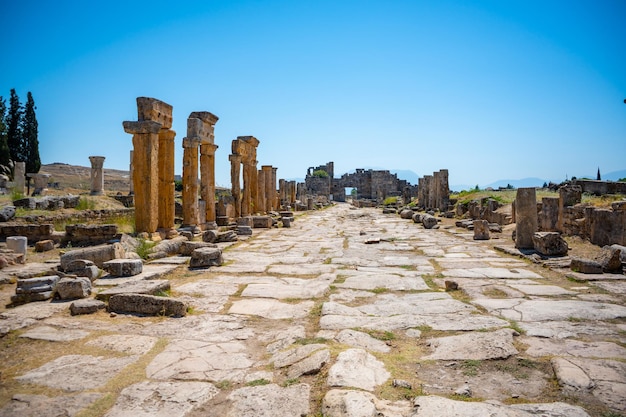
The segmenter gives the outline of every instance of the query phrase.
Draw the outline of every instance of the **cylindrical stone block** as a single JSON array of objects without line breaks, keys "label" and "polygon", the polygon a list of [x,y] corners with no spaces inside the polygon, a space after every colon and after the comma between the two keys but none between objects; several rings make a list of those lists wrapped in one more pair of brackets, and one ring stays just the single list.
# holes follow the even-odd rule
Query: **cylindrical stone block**
[{"label": "cylindrical stone block", "polygon": [[100,156],[90,156],[89,159],[91,163],[91,188],[90,195],[102,195],[104,187],[104,177],[103,164],[106,157]]}]

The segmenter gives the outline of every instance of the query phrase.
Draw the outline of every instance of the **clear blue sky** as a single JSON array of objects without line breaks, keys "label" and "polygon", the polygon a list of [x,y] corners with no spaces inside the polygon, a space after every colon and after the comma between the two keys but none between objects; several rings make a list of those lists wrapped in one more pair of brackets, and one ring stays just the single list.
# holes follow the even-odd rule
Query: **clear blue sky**
[{"label": "clear blue sky", "polygon": [[230,186],[229,145],[236,136],[253,135],[259,139],[258,162],[277,166],[279,178],[304,177],[307,168],[334,160],[336,176],[363,167],[412,170],[421,176],[443,168],[450,169],[450,184],[486,184],[499,179],[543,178],[557,182],[569,177],[626,169],[626,0],[554,1],[400,1],[300,0],[278,1],[64,1],[0,0],[0,93],[6,100],[14,87],[24,103],[27,91],[32,91],[37,108],[42,163],[63,162],[89,167],[88,155],[104,155],[106,168],[128,169],[131,137],[122,130],[122,120],[137,120],[135,97],[152,96],[173,105],[176,136],[176,173],[182,172],[182,139],[186,133],[186,119],[191,111],[209,111],[221,118],[216,126],[216,176],[218,185]]}]

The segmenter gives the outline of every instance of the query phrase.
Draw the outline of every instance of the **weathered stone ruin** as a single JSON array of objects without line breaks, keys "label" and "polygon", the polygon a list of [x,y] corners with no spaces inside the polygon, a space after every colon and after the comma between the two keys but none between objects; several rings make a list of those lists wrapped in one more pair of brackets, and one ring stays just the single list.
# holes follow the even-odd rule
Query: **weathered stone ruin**
[{"label": "weathered stone ruin", "polygon": [[133,187],[135,198],[135,222],[137,232],[154,233],[158,229],[169,230],[174,228],[174,140],[175,132],[171,130],[172,124],[172,106],[157,99],[145,97],[137,97],[138,121],[124,121],[123,125],[125,132],[133,135],[133,170],[137,171],[133,176]]},{"label": "weathered stone ruin", "polygon": [[[216,228],[215,192],[215,153],[218,147],[214,142],[214,127],[219,118],[209,112],[192,112],[187,121],[187,135],[183,140],[183,225],[189,227],[201,226],[201,228]],[[198,162],[200,162],[201,181],[200,189],[201,205],[198,199]],[[201,153],[198,159],[198,149]]]},{"label": "weathered stone ruin", "polygon": [[450,201],[449,197],[450,193],[448,181],[448,169],[443,169],[432,174],[434,175],[426,175],[418,180],[417,195],[418,207],[419,207],[425,210],[438,210],[441,212],[445,212],[450,210]]},{"label": "weathered stone ruin", "polygon": [[90,156],[89,158],[91,165],[91,188],[90,195],[102,195],[104,188],[104,175],[103,166],[105,157],[101,156]]},{"label": "weathered stone ruin", "polygon": [[[356,200],[370,200],[380,203],[387,197],[408,195],[412,197],[416,195],[415,187],[405,180],[398,179],[397,174],[391,174],[388,170],[356,169],[355,173],[347,173],[338,178],[334,178],[334,163],[330,162],[322,166],[308,168],[307,174],[305,178],[305,188],[307,197],[329,201],[337,201],[342,202],[346,201],[345,188],[356,188]],[[318,175],[323,172],[328,175]]]}]

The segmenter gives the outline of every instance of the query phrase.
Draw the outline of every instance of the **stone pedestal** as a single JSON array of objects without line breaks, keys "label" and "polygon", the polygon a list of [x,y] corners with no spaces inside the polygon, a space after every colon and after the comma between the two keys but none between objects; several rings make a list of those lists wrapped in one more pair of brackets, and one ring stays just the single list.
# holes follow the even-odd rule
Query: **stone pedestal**
[{"label": "stone pedestal", "polygon": [[23,255],[22,259],[22,263],[24,263],[26,259],[27,249],[27,245],[28,239],[24,236],[11,236],[6,238],[6,243],[7,249],[11,250],[17,254],[21,254]]},{"label": "stone pedestal", "polygon": [[534,249],[533,236],[536,231],[537,233],[538,225],[537,205],[536,198],[536,192],[535,188],[518,188],[515,201],[516,219],[516,232],[515,247],[521,249]]},{"label": "stone pedestal", "polygon": [[90,156],[89,159],[91,163],[91,188],[90,195],[102,195],[104,187],[104,177],[103,164],[106,157],[100,156]]}]

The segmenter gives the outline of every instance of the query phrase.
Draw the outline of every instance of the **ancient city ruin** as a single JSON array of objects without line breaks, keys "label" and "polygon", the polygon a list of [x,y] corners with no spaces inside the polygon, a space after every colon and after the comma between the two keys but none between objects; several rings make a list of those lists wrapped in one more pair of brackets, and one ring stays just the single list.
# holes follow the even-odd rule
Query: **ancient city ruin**
[{"label": "ancient city ruin", "polygon": [[[214,130],[219,117],[207,111],[190,112],[183,141],[181,191],[176,191],[174,106],[154,98],[138,97],[136,121],[123,121],[123,131],[132,136],[129,171],[114,191],[105,156],[89,156],[90,168],[84,169],[87,185],[79,196],[51,184],[48,172],[33,175],[32,195],[9,201],[0,208],[0,337],[2,362],[0,416],[51,415],[286,416],[400,416],[404,417],[479,415],[536,416],[616,416],[626,413],[626,201],[622,183],[582,180],[563,183],[555,191],[533,188],[520,189],[486,194],[451,193],[447,168],[425,175],[414,185],[385,170],[361,169],[335,176],[334,162],[308,168],[304,183],[279,177],[280,167],[256,159],[265,139],[247,135],[231,139],[231,149],[220,153]],[[215,158],[230,160],[231,189],[215,188]],[[25,167],[16,163],[14,181],[4,187],[25,193]],[[599,207],[589,202],[595,193],[609,202]],[[83,207],[88,201],[111,204],[113,208]]]}]

